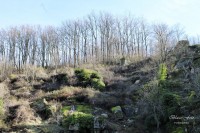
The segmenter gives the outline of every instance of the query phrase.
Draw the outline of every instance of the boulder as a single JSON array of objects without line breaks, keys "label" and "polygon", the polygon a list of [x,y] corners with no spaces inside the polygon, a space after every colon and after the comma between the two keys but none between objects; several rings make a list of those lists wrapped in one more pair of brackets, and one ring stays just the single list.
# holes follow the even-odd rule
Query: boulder
[{"label": "boulder", "polygon": [[140,82],[140,80],[136,80],[134,84],[139,84]]},{"label": "boulder", "polygon": [[127,117],[133,117],[135,113],[135,108],[131,105],[125,105],[127,106],[123,106],[122,109],[124,113]]},{"label": "boulder", "polygon": [[124,119],[123,118],[123,114],[121,106],[114,106],[116,107],[112,107],[111,110],[114,115],[115,115],[115,119],[120,120]]},{"label": "boulder", "polygon": [[108,114],[104,113],[103,114],[102,112],[101,117],[106,118],[108,118]]}]

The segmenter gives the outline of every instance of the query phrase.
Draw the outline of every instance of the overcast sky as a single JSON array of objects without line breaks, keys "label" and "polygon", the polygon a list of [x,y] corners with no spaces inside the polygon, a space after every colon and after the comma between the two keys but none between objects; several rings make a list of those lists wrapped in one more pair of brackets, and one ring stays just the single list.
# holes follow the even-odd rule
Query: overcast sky
[{"label": "overcast sky", "polygon": [[97,13],[101,11],[110,13],[114,15],[123,15],[130,13],[137,17],[142,17],[151,22],[162,22],[166,23],[170,25],[176,24],[180,24],[184,27],[187,34],[192,35],[200,34],[200,19],[199,15],[200,11],[200,0],[0,0],[0,28],[6,28],[10,26],[25,24],[31,24],[35,25],[39,24],[44,26],[45,25],[50,25],[59,26],[63,21],[71,19],[82,18],[92,12],[96,12]]}]

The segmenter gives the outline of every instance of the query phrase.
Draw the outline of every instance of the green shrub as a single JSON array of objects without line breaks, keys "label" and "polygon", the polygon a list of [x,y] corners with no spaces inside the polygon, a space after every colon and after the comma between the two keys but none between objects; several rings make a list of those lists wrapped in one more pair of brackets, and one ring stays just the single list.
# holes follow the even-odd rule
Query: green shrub
[{"label": "green shrub", "polygon": [[177,114],[177,115],[181,112],[179,111],[180,101],[180,96],[177,95],[172,93],[167,93],[163,94],[163,95],[161,100],[164,108],[165,114],[165,118],[168,119],[170,115],[174,115]]},{"label": "green shrub", "polygon": [[67,127],[71,126],[69,125],[79,124],[79,130],[81,131],[85,131],[89,130],[93,128],[93,115],[84,113],[82,112],[75,112],[71,114],[64,118],[63,125]]},{"label": "green shrub", "polygon": [[151,128],[156,126],[156,121],[153,115],[154,114],[152,114],[148,115],[145,119],[145,125],[148,129],[152,129]]},{"label": "green shrub", "polygon": [[55,81],[61,83],[68,83],[68,75],[66,73],[62,73],[60,74],[59,74],[51,76],[52,81]]},{"label": "green shrub", "polygon": [[90,77],[91,78],[101,79],[102,78],[97,72],[93,72]]},{"label": "green shrub", "polygon": [[195,99],[194,98],[196,95],[195,91],[191,91],[189,97],[188,98],[188,102],[191,102]]},{"label": "green shrub", "polygon": [[162,88],[167,89],[171,89],[178,88],[182,87],[182,85],[180,81],[174,80],[165,80],[167,81],[160,82],[160,86],[161,84]]},{"label": "green shrub", "polygon": [[159,81],[165,81],[167,77],[167,68],[165,64],[163,63],[164,64],[160,64],[158,73],[158,77],[157,77]]},{"label": "green shrub", "polygon": [[68,83],[68,78],[67,74],[61,74],[59,75],[57,80],[63,83]]},{"label": "green shrub", "polygon": [[97,89],[101,90],[105,88],[105,85],[103,81],[102,82],[102,77],[96,72],[92,70],[86,69],[75,69],[75,74],[78,79],[78,84],[84,87],[91,86],[95,88],[96,89]]},{"label": "green shrub", "polygon": [[181,127],[179,127],[175,129],[172,133],[184,133],[184,129]]}]

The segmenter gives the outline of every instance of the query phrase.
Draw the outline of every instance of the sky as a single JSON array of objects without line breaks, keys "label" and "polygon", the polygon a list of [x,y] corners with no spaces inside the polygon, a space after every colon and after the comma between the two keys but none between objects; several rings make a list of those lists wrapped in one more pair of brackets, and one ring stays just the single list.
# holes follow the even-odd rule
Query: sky
[{"label": "sky", "polygon": [[137,17],[142,17],[149,21],[153,23],[165,23],[169,25],[180,24],[185,30],[187,34],[195,36],[195,35],[200,34],[200,18],[198,15],[200,12],[200,0],[0,0],[0,28],[6,28],[10,26],[14,26],[26,24],[35,25],[39,24],[43,26],[48,25],[59,26],[63,21],[76,19],[85,17],[92,12],[98,13],[101,12],[107,12],[117,16],[127,15],[129,13]]}]

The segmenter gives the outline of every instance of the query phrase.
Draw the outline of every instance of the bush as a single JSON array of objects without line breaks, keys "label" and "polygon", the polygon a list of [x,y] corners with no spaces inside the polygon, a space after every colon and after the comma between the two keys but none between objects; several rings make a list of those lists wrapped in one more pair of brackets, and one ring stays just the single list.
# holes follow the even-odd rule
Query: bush
[{"label": "bush", "polygon": [[78,82],[78,84],[84,87],[90,86],[96,88],[94,89],[98,89],[101,90],[105,88],[105,85],[103,81],[102,82],[102,77],[96,72],[92,70],[86,69],[75,69],[75,74],[78,79],[79,84]]},{"label": "bush", "polygon": [[156,121],[154,116],[152,115],[154,114],[152,114],[148,115],[145,119],[145,126],[149,129],[154,128],[152,127],[156,127]]},{"label": "bush", "polygon": [[165,81],[167,77],[167,68],[165,64],[163,63],[164,64],[160,64],[158,73],[158,77],[157,77],[159,81]]},{"label": "bush", "polygon": [[176,80],[165,80],[167,81],[160,82],[160,86],[161,85],[163,89],[171,89],[178,88],[182,87],[182,85],[180,81]]},{"label": "bush", "polygon": [[180,113],[179,109],[180,103],[180,96],[177,95],[172,93],[167,93],[163,94],[163,95],[161,100],[164,108],[165,114],[165,118],[168,119],[170,115],[176,115],[174,114],[178,115]]},{"label": "bush", "polygon": [[184,133],[184,129],[181,127],[179,127],[175,129],[172,133]]},{"label": "bush", "polygon": [[68,83],[68,75],[64,73],[62,73],[60,74],[51,76],[52,81],[54,81],[64,84]]},{"label": "bush", "polygon": [[188,98],[188,102],[192,102],[194,99],[196,95],[195,91],[191,91],[189,97]]}]

